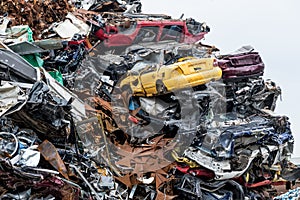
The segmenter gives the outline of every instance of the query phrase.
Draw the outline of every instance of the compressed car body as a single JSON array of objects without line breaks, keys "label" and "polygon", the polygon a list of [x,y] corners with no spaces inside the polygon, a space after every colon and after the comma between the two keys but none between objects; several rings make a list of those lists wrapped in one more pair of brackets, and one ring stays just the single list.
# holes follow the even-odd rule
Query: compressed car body
[{"label": "compressed car body", "polygon": [[223,78],[226,79],[241,78],[245,78],[259,76],[263,75],[264,69],[264,64],[258,52],[253,52],[253,48],[249,47],[244,49],[231,54],[225,55],[219,57],[218,63],[223,72]]},{"label": "compressed car body", "polygon": [[[289,125],[283,117],[272,117],[271,121],[267,118],[259,116],[254,116],[243,120],[239,119],[224,121],[222,122],[219,120],[220,127],[213,126],[207,129],[205,133],[195,138],[191,147],[184,152],[185,156],[202,166],[213,171],[215,174],[215,179],[220,180],[228,179],[242,176],[249,168],[253,163],[258,162],[262,165],[265,164],[274,165],[286,159],[292,151],[293,137],[291,134]],[[214,121],[219,121],[216,117]]]},{"label": "compressed car body", "polygon": [[166,40],[171,40],[184,43],[194,43],[204,38],[204,36],[209,31],[209,27],[204,23],[199,23],[192,19],[186,20],[155,20],[151,21],[149,20],[141,19],[132,22],[128,21],[128,26],[119,26],[119,27],[108,25],[102,28],[95,32],[95,34],[100,40],[104,40],[104,47],[112,47],[127,46],[138,43],[143,42],[156,42]]},{"label": "compressed car body", "polygon": [[217,80],[221,78],[222,72],[220,68],[215,65],[215,59],[211,58],[186,58],[178,60],[180,61],[171,65],[152,65],[140,68],[136,70],[135,67],[127,73],[127,77],[123,79],[120,83],[120,88],[124,90],[127,89],[131,89],[132,93],[137,96],[152,96],[158,94],[162,94],[166,93],[180,89],[201,85],[209,82],[213,80]]}]

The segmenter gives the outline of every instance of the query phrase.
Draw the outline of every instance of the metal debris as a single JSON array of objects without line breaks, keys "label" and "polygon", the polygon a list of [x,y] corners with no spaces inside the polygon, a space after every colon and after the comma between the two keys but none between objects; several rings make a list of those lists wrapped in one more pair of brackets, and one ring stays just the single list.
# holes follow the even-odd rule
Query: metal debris
[{"label": "metal debris", "polygon": [[184,19],[172,19],[168,14],[143,14],[140,0],[126,1],[113,0],[59,1],[21,1],[1,1],[0,35],[0,199],[109,199],[147,199],[151,200],[172,199],[298,199],[298,188],[289,191],[297,186],[300,175],[300,168],[289,161],[293,151],[294,140],[288,117],[274,114],[276,103],[281,95],[281,89],[271,80],[263,80],[265,65],[259,53],[250,46],[245,46],[232,53],[222,54],[216,46],[203,44],[200,40],[211,31],[209,26],[192,18]]}]

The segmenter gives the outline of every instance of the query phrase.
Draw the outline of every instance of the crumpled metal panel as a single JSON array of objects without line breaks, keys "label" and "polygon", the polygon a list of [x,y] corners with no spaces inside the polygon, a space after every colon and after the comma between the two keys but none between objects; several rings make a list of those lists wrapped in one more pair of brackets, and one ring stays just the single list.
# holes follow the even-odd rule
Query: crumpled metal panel
[{"label": "crumpled metal panel", "polygon": [[[19,55],[11,51],[4,49],[0,49],[0,67],[1,79],[3,80],[20,82],[29,83],[33,83],[39,80],[40,78],[39,70],[38,69],[33,67]],[[6,73],[9,71],[11,73]]]},{"label": "crumpled metal panel", "polygon": [[14,44],[9,45],[8,47],[12,50],[20,55],[26,55],[30,54],[46,52],[48,50],[43,49],[36,45],[27,41],[23,41],[25,42],[22,42]]},{"label": "crumpled metal panel", "polygon": [[68,137],[69,133],[66,129],[70,124],[70,112],[72,108],[71,103],[50,92],[50,88],[46,84],[42,82],[36,82],[32,87],[29,94],[25,104],[20,110],[15,110],[13,108],[7,112],[9,112],[8,116],[12,118],[16,123],[20,123],[25,127],[31,128],[37,131],[41,134],[50,139],[60,139],[64,140],[65,137]]},{"label": "crumpled metal panel", "polygon": [[1,82],[4,84],[0,86],[0,116],[2,116],[12,107],[21,102],[26,100],[25,93],[16,85],[11,84],[7,82]]},{"label": "crumpled metal panel", "polygon": [[218,64],[222,70],[223,72],[223,79],[227,80],[228,79],[240,79],[244,78],[261,76],[263,75],[265,66],[258,52],[254,52],[254,48],[250,46],[246,46],[241,48],[235,52],[231,54],[223,55],[218,56],[219,60],[218,59]]},{"label": "crumpled metal panel", "polygon": [[69,179],[67,169],[63,161],[57,151],[55,147],[52,143],[47,140],[44,141],[44,142],[39,145],[38,149],[44,158],[57,170],[67,179]]},{"label": "crumpled metal panel", "polygon": [[187,174],[183,176],[183,177],[178,185],[176,185],[176,189],[180,191],[180,196],[181,198],[194,199],[199,199],[203,200],[208,199],[222,199],[226,200],[237,199],[244,199],[245,195],[243,190],[241,186],[236,182],[232,180],[209,182],[199,179],[190,175]]}]

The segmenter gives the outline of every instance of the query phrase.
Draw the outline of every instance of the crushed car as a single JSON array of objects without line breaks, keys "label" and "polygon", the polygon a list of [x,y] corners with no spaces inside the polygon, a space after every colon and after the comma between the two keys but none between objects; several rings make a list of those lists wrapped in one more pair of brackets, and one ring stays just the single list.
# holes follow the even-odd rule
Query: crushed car
[{"label": "crushed car", "polygon": [[194,43],[204,38],[205,34],[210,31],[209,27],[204,23],[199,23],[193,19],[181,20],[156,20],[150,21],[141,19],[133,22],[129,21],[127,23],[128,25],[123,27],[105,26],[94,33],[98,38],[103,40],[104,47],[113,47],[128,46],[139,43],[144,42],[156,42],[160,41],[169,40],[185,43]]},{"label": "crushed car", "polygon": [[233,54],[221,55],[219,57],[218,64],[219,66],[222,70],[223,74],[222,78],[225,80],[232,79],[241,79],[245,78],[262,76],[264,71],[264,64],[258,52],[255,52],[253,47],[249,46],[245,46],[232,53]]},{"label": "crushed car", "polygon": [[[171,65],[165,65],[161,66],[157,65],[147,66],[141,66],[139,65],[134,67],[129,71],[127,76],[120,82],[120,86],[121,90],[126,91],[130,91],[136,96],[150,96],[158,94],[164,94],[168,92],[189,87],[193,87],[205,84],[213,80],[218,80],[222,77],[222,72],[220,68],[215,64],[215,59],[211,58],[204,58],[200,59],[196,58],[181,58],[175,63]],[[136,69],[139,67],[141,69]]]}]

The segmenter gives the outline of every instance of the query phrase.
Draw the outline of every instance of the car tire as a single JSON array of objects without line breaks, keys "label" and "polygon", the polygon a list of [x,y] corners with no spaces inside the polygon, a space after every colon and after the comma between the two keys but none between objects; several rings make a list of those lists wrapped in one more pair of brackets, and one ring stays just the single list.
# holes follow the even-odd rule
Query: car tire
[{"label": "car tire", "polygon": [[165,94],[167,91],[167,89],[163,82],[160,80],[159,79],[156,83],[156,86],[157,94]]}]

